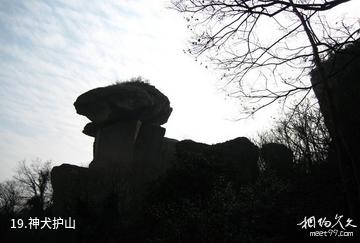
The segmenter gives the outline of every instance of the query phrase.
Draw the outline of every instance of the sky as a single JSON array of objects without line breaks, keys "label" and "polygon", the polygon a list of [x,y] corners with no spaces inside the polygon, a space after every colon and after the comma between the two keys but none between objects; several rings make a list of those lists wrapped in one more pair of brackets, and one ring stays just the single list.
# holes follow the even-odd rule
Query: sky
[{"label": "sky", "polygon": [[252,137],[257,133],[269,127],[276,110],[275,108],[262,111],[259,115],[246,120],[234,121],[239,117],[240,111],[239,101],[227,98],[225,93],[221,91],[217,74],[194,61],[194,58],[184,53],[190,36],[183,16],[173,10],[168,9],[169,1],[155,0],[85,1],[65,0],[40,1],[0,0],[0,181],[11,177],[19,161],[24,160],[30,161],[39,158],[45,161],[52,160],[54,165],[65,163],[86,166],[91,162],[93,138],[82,134],[83,127],[88,122],[87,118],[76,114],[73,103],[79,95],[91,89],[139,76],[146,78],[170,99],[173,112],[165,125],[167,137],[178,139],[191,139],[199,142],[212,143],[222,142],[240,136]]}]

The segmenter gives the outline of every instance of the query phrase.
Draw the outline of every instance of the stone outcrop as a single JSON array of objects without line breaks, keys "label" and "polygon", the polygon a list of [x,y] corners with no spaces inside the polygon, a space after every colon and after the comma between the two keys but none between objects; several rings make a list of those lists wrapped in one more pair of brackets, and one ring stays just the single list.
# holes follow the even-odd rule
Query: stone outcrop
[{"label": "stone outcrop", "polygon": [[[348,141],[349,145],[354,144],[357,148],[357,144],[360,134],[360,130],[359,126],[360,120],[360,95],[360,84],[359,80],[360,74],[360,41],[357,41],[335,55],[330,56],[328,60],[323,63],[324,70],[329,88],[329,92],[331,96],[333,105],[333,111],[337,123],[337,127],[340,131],[341,135],[345,136]],[[329,98],[325,89],[325,85],[321,83],[319,71],[315,68],[311,74],[313,88],[320,105],[321,111],[325,119],[325,123],[333,137],[335,134],[335,124],[330,114],[331,110]]]},{"label": "stone outcrop", "polygon": [[76,216],[81,213],[82,210],[89,211],[93,211],[101,214],[102,209],[100,205],[102,200],[109,189],[104,188],[106,176],[100,176],[99,171],[91,170],[86,168],[68,164],[62,164],[62,165],[54,167],[51,173],[51,180],[54,193],[53,194],[54,208],[57,215],[71,215]]},{"label": "stone outcrop", "polygon": [[167,121],[172,110],[168,98],[153,86],[140,80],[131,81],[91,90],[79,96],[74,104],[77,112],[89,118],[92,122],[85,126],[84,133],[95,138],[93,150],[93,160],[87,168],[70,165],[63,165],[56,167],[52,170],[52,182],[54,190],[54,202],[55,210],[59,213],[70,213],[76,211],[80,205],[96,214],[101,214],[104,202],[109,195],[116,194],[124,195],[125,190],[130,204],[139,203],[146,184],[165,173],[170,165],[169,161],[174,158],[176,140],[164,138],[165,129],[159,126]]},{"label": "stone outcrop", "polygon": [[[141,207],[142,200],[150,183],[163,176],[178,162],[187,161],[196,163],[200,161],[204,162],[214,177],[223,175],[238,185],[254,182],[259,174],[258,160],[259,156],[259,148],[246,138],[242,137],[225,142],[212,145],[197,143],[190,140],[179,141],[164,137],[165,129],[159,125],[166,122],[172,110],[168,98],[154,87],[146,83],[136,81],[118,84],[89,91],[79,97],[74,104],[78,113],[87,116],[91,121],[84,129],[85,134],[95,137],[93,152],[93,159],[88,168],[65,164],[53,168],[51,176],[54,193],[54,210],[59,215],[77,215],[82,211],[86,215],[99,216],[110,210],[107,205],[112,205],[122,210],[129,208],[136,214],[137,208]],[[192,179],[199,180],[196,175],[192,175]],[[204,174],[200,165],[200,173]],[[110,204],[106,203],[111,200]]]},{"label": "stone outcrop", "polygon": [[359,189],[360,175],[360,155],[359,151],[360,131],[360,73],[360,40],[358,40],[332,55],[328,59],[322,63],[324,73],[328,86],[328,90],[325,89],[326,86],[321,81],[319,69],[314,69],[311,74],[311,80],[315,94],[319,102],[321,111],[324,117],[325,123],[330,133],[336,152],[330,154],[329,160],[337,162],[340,166],[343,179],[349,200],[353,202],[353,211],[357,210],[357,214],[360,218],[360,210],[357,208],[360,203],[360,193]]},{"label": "stone outcrop", "polygon": [[83,132],[90,136],[95,136],[98,130],[110,123],[119,122],[134,121],[138,120],[145,124],[155,125],[159,126],[166,123],[172,111],[170,104],[169,99],[153,86],[139,79],[136,80],[114,84],[109,86],[97,88],[89,91],[79,96],[75,102],[74,105],[78,114],[86,116],[92,122],[86,125]]},{"label": "stone outcrop", "polygon": [[235,139],[213,145],[209,145],[188,140],[181,141],[177,143],[176,148],[177,158],[188,160],[193,160],[199,157],[208,161],[209,165],[220,173],[223,173],[232,176],[231,180],[236,182],[238,184],[246,184],[255,181],[259,174],[258,160],[259,154],[259,150],[257,146],[253,144],[250,140],[244,137],[240,137]]}]

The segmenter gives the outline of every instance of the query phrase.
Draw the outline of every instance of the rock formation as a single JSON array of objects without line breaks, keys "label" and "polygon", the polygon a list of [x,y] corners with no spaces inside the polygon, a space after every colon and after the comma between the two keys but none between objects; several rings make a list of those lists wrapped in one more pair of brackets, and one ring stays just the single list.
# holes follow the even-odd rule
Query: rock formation
[{"label": "rock formation", "polygon": [[119,83],[112,85],[91,90],[79,96],[75,102],[74,105],[78,114],[85,116],[92,121],[84,127],[84,133],[90,136],[95,136],[97,131],[102,127],[110,123],[119,122],[134,121],[138,120],[145,124],[147,124],[159,126],[166,123],[172,111],[168,98],[153,86],[139,79],[136,79],[131,81]]},{"label": "rock formation", "polygon": [[[135,80],[91,90],[79,96],[74,104],[78,113],[89,118],[91,122],[85,126],[84,133],[94,137],[94,157],[88,168],[65,164],[53,168],[51,177],[54,193],[54,210],[59,215],[79,215],[82,211],[86,215],[99,216],[106,212],[108,205],[107,201],[111,199],[111,205],[116,205],[117,209],[125,210],[131,208],[126,214],[136,213],[140,207],[148,185],[165,174],[178,162],[189,161],[195,165],[200,160],[205,161],[215,177],[223,175],[238,185],[252,182],[258,177],[259,171],[257,163],[260,149],[246,138],[241,137],[226,142],[213,145],[201,144],[189,140],[179,141],[164,137],[165,129],[160,126],[167,121],[172,110],[168,98],[153,86],[139,80]],[[196,175],[192,175],[195,181],[202,180]],[[112,202],[116,199],[121,201]]]},{"label": "rock formation", "polygon": [[337,155],[329,158],[330,161],[337,161],[340,165],[342,175],[345,187],[349,198],[355,202],[353,208],[357,210],[357,213],[360,218],[360,210],[357,209],[360,202],[360,193],[359,189],[360,175],[360,154],[358,150],[360,138],[360,81],[360,40],[357,41],[332,55],[328,59],[322,63],[329,90],[325,90],[325,85],[321,81],[319,69],[314,69],[311,74],[313,88],[320,105],[320,108],[325,120],[325,123],[329,131],[336,148]]},{"label": "rock formation", "polygon": [[259,174],[259,168],[257,163],[259,155],[259,150],[257,146],[253,144],[250,140],[244,137],[241,137],[221,143],[210,145],[199,143],[189,140],[180,141],[176,145],[176,153],[178,159],[192,160],[196,164],[196,158],[200,157],[208,162],[208,165],[220,174],[222,173],[231,177],[230,180],[240,185],[255,181]]},{"label": "rock formation", "polygon": [[172,110],[168,98],[153,86],[137,79],[131,81],[91,90],[79,96],[74,105],[78,113],[89,118],[91,122],[85,126],[83,133],[95,137],[93,153],[94,157],[88,168],[84,168],[71,165],[62,165],[54,168],[52,172],[52,181],[54,192],[55,209],[60,213],[69,213],[75,211],[79,204],[86,205],[90,210],[100,215],[102,211],[102,203],[109,194],[118,193],[122,190],[133,191],[129,197],[132,203],[138,202],[144,189],[145,184],[155,179],[166,171],[170,164],[169,161],[174,153],[176,140],[164,138],[165,130],[160,125],[165,123],[168,119]]}]

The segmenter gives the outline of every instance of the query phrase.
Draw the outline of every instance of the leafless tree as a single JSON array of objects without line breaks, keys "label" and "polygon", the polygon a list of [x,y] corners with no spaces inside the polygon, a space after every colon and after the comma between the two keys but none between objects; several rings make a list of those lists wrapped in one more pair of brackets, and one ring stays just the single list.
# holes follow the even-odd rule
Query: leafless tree
[{"label": "leafless tree", "polygon": [[51,161],[44,162],[39,159],[33,161],[29,166],[24,159],[21,163],[20,161],[14,178],[18,183],[21,188],[21,193],[22,197],[26,200],[28,205],[41,211],[45,209],[45,208],[51,200],[52,190],[50,179],[51,165]]},{"label": "leafless tree", "polygon": [[194,33],[190,48],[186,50],[198,59],[205,55],[209,61],[222,71],[222,76],[230,88],[229,95],[251,103],[243,110],[247,114],[252,114],[266,106],[281,101],[286,102],[289,96],[307,91],[305,95],[313,88],[309,81],[308,72],[315,66],[321,66],[321,60],[325,58],[331,53],[339,50],[356,39],[359,29],[356,21],[349,23],[340,20],[335,23],[329,22],[325,13],[350,0],[172,0],[173,6],[177,11],[185,14],[189,27]]},{"label": "leafless tree", "polygon": [[21,203],[21,198],[20,191],[16,182],[17,181],[11,180],[9,180],[2,183],[0,183],[0,213],[2,213],[8,215],[14,214],[17,210],[17,208]]},{"label": "leafless tree", "polygon": [[260,134],[258,139],[260,144],[272,142],[283,144],[290,148],[294,152],[295,163],[296,163],[304,167],[307,171],[311,171],[311,168],[314,163],[320,163],[326,161],[328,157],[329,148],[331,140],[330,135],[325,125],[324,119],[317,103],[314,99],[306,99],[301,103],[295,102],[296,105],[275,122],[275,124],[273,128]]}]

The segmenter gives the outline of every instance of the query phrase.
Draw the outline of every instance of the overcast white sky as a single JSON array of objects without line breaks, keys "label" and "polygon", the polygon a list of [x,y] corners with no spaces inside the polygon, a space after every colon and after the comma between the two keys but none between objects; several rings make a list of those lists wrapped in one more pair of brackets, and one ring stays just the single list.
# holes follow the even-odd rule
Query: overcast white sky
[{"label": "overcast white sky", "polygon": [[239,104],[234,101],[225,99],[225,94],[218,90],[219,84],[214,73],[195,62],[193,58],[183,53],[189,36],[185,21],[181,15],[167,8],[169,1],[161,0],[82,1],[66,0],[36,1],[0,0],[0,171],[0,181],[11,176],[18,161],[25,159],[29,161],[38,157],[44,160],[52,159],[55,164],[68,163],[87,166],[92,158],[92,138],[81,133],[83,126],[88,122],[86,118],[76,114],[73,103],[80,94],[90,89],[111,84],[118,80],[124,80],[140,75],[146,78],[170,99],[173,112],[167,124],[165,124],[167,137],[179,139],[192,139],[200,142],[213,143],[220,142],[241,136],[251,136],[269,126],[274,110],[265,111],[253,119],[235,122],[240,110]]}]

